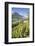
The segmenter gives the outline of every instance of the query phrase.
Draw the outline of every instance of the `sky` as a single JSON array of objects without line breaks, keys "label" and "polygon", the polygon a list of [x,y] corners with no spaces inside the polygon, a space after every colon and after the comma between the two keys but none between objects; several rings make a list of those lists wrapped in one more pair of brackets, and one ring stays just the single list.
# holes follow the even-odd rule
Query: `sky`
[{"label": "sky", "polygon": [[29,8],[12,8],[12,12],[14,13],[15,12],[19,13],[21,16],[27,16],[29,12]]}]

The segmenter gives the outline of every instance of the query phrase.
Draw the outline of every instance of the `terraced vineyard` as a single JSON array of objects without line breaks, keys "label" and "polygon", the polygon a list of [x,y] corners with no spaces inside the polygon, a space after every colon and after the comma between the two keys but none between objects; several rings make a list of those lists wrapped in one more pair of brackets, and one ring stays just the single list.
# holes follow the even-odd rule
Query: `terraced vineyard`
[{"label": "terraced vineyard", "polygon": [[14,26],[13,24],[12,31],[12,38],[24,38],[29,36],[29,23],[27,19],[25,23],[25,21],[20,21],[22,22],[16,23]]}]

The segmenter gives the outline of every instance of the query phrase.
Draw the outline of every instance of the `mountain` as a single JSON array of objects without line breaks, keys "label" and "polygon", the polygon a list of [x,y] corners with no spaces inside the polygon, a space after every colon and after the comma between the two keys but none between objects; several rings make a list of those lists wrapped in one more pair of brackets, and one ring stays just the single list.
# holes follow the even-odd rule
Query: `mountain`
[{"label": "mountain", "polygon": [[12,18],[22,19],[22,16],[20,15],[16,12],[12,14]]},{"label": "mountain", "polygon": [[30,19],[28,17],[30,16],[22,16],[18,13],[16,12],[12,14],[12,22],[13,24],[22,20],[24,21]]},{"label": "mountain", "polygon": [[15,21],[15,23],[19,21],[20,20],[22,20],[22,16],[20,15],[16,12],[12,14],[12,22],[14,23]]}]

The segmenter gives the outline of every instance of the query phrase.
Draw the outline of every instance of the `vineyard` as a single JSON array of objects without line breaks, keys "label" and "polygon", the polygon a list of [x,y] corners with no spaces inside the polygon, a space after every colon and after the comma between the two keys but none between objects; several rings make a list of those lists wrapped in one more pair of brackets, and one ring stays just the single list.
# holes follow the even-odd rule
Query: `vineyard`
[{"label": "vineyard", "polygon": [[12,24],[12,34],[11,32],[12,38],[22,38],[29,37],[29,20],[24,21],[26,20],[15,23],[17,24]]}]

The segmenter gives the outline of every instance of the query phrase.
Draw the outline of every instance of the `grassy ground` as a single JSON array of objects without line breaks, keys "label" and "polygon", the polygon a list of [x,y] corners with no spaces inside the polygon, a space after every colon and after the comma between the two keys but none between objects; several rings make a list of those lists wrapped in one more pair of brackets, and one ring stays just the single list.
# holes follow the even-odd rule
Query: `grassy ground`
[{"label": "grassy ground", "polygon": [[27,19],[26,22],[22,21],[17,24],[17,22],[15,27],[15,24],[12,28],[12,34],[11,32],[12,38],[24,38],[29,36],[29,23]]}]

